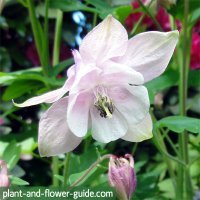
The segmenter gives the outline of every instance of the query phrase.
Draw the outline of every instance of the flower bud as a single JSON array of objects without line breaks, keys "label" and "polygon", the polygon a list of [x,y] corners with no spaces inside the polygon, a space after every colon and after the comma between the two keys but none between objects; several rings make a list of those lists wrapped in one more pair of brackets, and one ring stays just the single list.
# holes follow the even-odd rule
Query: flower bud
[{"label": "flower bud", "polygon": [[0,187],[8,187],[10,184],[8,176],[8,170],[6,164],[3,160],[0,160]]},{"label": "flower bud", "polygon": [[109,166],[109,173],[108,171],[109,181],[110,185],[115,188],[119,199],[122,200],[127,200],[131,199],[132,195],[135,190],[136,184],[136,177],[134,169],[134,161],[132,155],[128,154],[127,154],[123,157],[118,158],[114,156],[113,155],[110,159]]}]

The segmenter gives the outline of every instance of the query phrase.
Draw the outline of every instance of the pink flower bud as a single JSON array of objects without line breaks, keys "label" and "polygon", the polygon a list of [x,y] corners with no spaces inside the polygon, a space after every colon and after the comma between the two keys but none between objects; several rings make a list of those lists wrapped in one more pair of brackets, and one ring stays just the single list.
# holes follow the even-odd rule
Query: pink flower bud
[{"label": "pink flower bud", "polygon": [[123,157],[118,158],[114,156],[113,155],[110,159],[109,166],[109,170],[108,174],[109,178],[109,182],[112,187],[115,187],[118,197],[121,200],[127,200],[131,199],[131,197],[134,191],[135,191],[136,183],[136,177],[134,169],[134,161],[132,155],[128,154],[127,154]]},{"label": "pink flower bud", "polygon": [[0,160],[0,187],[8,187],[10,184],[8,176],[8,170],[6,164],[3,160]]}]

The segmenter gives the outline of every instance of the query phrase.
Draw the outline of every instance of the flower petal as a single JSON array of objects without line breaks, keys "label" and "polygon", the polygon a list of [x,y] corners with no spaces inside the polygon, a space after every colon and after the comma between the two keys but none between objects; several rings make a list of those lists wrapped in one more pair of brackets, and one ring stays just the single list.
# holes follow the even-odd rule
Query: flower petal
[{"label": "flower petal", "polygon": [[102,82],[106,85],[110,85],[131,84],[140,85],[144,83],[144,79],[141,73],[138,72],[131,68],[119,63],[114,62],[110,60],[108,60],[102,64],[102,72],[103,72],[101,76],[102,76]]},{"label": "flower petal", "polygon": [[74,81],[74,77],[70,77],[61,88],[45,93],[39,96],[34,97],[29,99],[22,103],[15,103],[13,100],[13,104],[18,107],[26,107],[35,105],[43,103],[51,103],[55,102],[61,98],[62,98],[63,95],[68,92],[70,87],[73,83]]},{"label": "flower petal", "polygon": [[79,137],[77,137],[70,131],[68,126],[67,123],[67,113],[68,101],[68,97],[66,97],[61,99],[55,103],[45,112],[40,120],[39,125],[39,136],[38,140],[39,150],[41,156],[52,156],[71,151],[77,147],[83,139]]},{"label": "flower petal", "polygon": [[129,85],[123,88],[121,87],[115,87],[111,88],[108,92],[115,106],[128,122],[128,123],[132,123],[134,124],[138,123],[145,117],[149,110],[150,104],[147,89],[143,86],[131,86]]},{"label": "flower petal", "polygon": [[95,107],[94,107],[90,109],[92,124],[92,135],[94,139],[98,141],[103,143],[107,143],[118,139],[125,135],[127,131],[128,126],[127,123],[121,114],[116,110],[114,112],[112,118],[105,118],[101,117],[99,113]]},{"label": "flower petal", "polygon": [[152,122],[150,114],[147,114],[147,115],[140,123],[136,125],[134,124],[130,124],[129,127],[128,131],[124,137],[121,138],[127,141],[136,142],[140,142],[144,140],[150,139],[153,135],[152,134]]},{"label": "flower petal", "polygon": [[91,104],[92,98],[92,97],[89,92],[84,92],[73,95],[70,95],[69,98],[69,103],[67,113],[67,121],[70,129],[76,136],[81,137],[82,137],[87,133],[88,129],[88,122],[89,108]]},{"label": "flower petal", "polygon": [[132,38],[128,41],[128,45],[126,53],[121,57],[117,57],[116,61],[120,62],[130,67],[143,74],[145,81],[145,82],[149,81],[163,73],[167,66],[171,58],[178,40],[179,32],[177,31],[165,32],[167,33],[153,31],[151,32],[147,32],[139,34]]},{"label": "flower petal", "polygon": [[85,36],[80,46],[80,53],[85,63],[101,63],[106,60],[110,58],[118,56],[122,56],[125,53],[127,45],[128,37],[127,33],[125,29],[121,24],[120,22],[115,19],[110,15],[109,16],[104,19],[104,20]]}]

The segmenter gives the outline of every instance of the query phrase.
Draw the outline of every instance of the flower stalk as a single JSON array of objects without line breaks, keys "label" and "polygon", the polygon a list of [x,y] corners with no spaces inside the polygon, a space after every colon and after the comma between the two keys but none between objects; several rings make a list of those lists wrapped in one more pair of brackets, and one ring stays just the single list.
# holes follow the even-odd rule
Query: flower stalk
[{"label": "flower stalk", "polygon": [[[190,43],[190,39],[188,33],[189,33],[188,22],[189,2],[190,1],[186,0],[184,2],[184,11],[183,32],[183,49],[182,53],[183,57],[183,61],[182,65],[180,69],[180,73],[179,94],[180,115],[185,116],[187,115],[186,107],[187,91],[188,73],[189,65],[190,53],[190,49],[189,45]],[[189,172],[189,168],[181,166],[180,164],[179,168],[178,177],[178,188],[179,186],[178,198],[187,200],[188,199],[192,199],[193,194],[191,180]],[[187,166],[189,162],[188,147],[188,143],[189,137],[188,139],[188,134],[185,130],[183,133],[179,135],[179,144],[180,158]]]}]

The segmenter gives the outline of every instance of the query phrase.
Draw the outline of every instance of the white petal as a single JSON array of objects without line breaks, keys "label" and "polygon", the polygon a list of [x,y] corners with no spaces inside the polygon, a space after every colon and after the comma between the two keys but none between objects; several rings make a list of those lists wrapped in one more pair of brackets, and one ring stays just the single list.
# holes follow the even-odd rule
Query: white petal
[{"label": "white petal", "polygon": [[98,68],[94,67],[88,67],[82,70],[79,70],[76,74],[75,80],[71,86],[70,90],[70,94],[72,94],[80,92],[82,90],[88,90],[95,87],[99,82],[99,75],[101,72],[102,71]]},{"label": "white petal", "polygon": [[136,142],[140,142],[144,140],[150,139],[153,135],[152,134],[152,122],[150,114],[147,114],[147,115],[140,123],[136,125],[132,124],[129,125],[129,127],[128,131],[124,137],[121,138],[127,141]]},{"label": "white petal", "polygon": [[149,81],[163,73],[167,66],[171,58],[178,40],[179,32],[177,31],[173,31],[165,33],[163,32],[159,32],[153,31],[151,32],[145,32],[137,35],[129,40],[127,50],[124,56],[117,58],[116,60],[131,67],[137,71],[143,74],[145,82]]},{"label": "white petal", "polygon": [[88,121],[89,109],[91,104],[92,98],[90,94],[91,93],[85,92],[81,93],[79,93],[74,95],[70,95],[69,98],[69,102],[67,114],[67,121],[70,129],[76,136],[81,137],[85,136],[88,130]]},{"label": "white petal", "polygon": [[141,73],[138,72],[131,68],[119,63],[114,62],[110,60],[108,60],[102,64],[102,72],[103,72],[101,76],[102,82],[103,83],[106,85],[110,85],[131,84],[140,85],[144,83],[144,79]]},{"label": "white petal", "polygon": [[117,87],[110,88],[108,92],[115,106],[128,122],[129,123],[133,123],[135,124],[140,122],[146,115],[149,111],[150,104],[147,89],[143,86],[131,86],[129,85],[125,87],[127,88]]},{"label": "white petal", "polygon": [[77,147],[80,143],[82,139],[83,138],[77,137],[70,131],[68,126],[67,123],[67,113],[68,101],[68,97],[66,97],[61,99],[55,103],[45,112],[40,120],[39,125],[39,136],[38,140],[39,146],[39,151],[41,156],[52,156],[71,151]]},{"label": "white petal", "polygon": [[101,117],[99,113],[95,107],[92,107],[90,111],[91,115],[92,129],[92,135],[94,139],[98,141],[103,143],[107,143],[118,139],[125,135],[127,131],[128,127],[126,120],[123,117],[116,109],[114,112],[112,118],[105,118]]},{"label": "white petal", "polygon": [[39,96],[34,97],[29,99],[22,103],[15,103],[13,100],[13,104],[18,107],[26,107],[36,105],[42,103],[52,103],[60,99],[60,98],[68,91],[63,88],[63,87],[58,89],[57,89],[46,93]]},{"label": "white petal", "polygon": [[80,46],[80,53],[85,63],[97,63],[99,64],[108,59],[114,57],[123,55],[125,53],[127,45],[128,37],[127,33],[125,29],[121,24],[120,22],[115,19],[110,15],[107,17],[91,31],[86,35],[82,42]]}]

